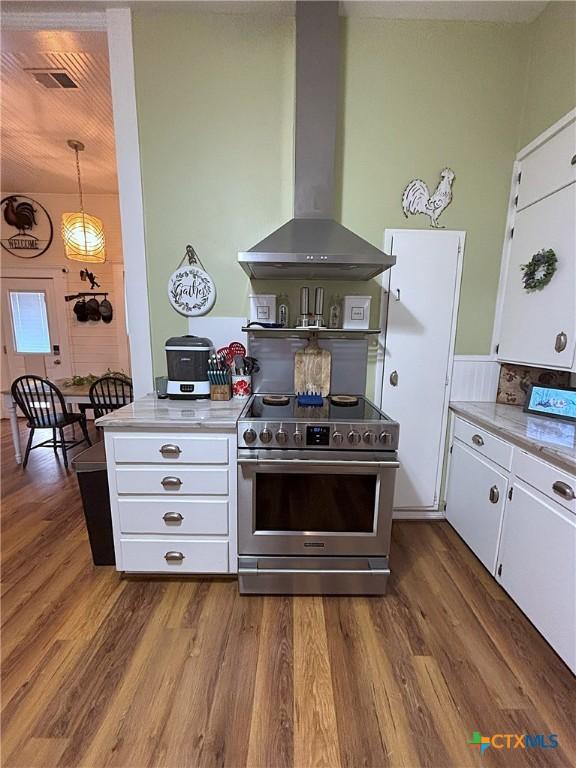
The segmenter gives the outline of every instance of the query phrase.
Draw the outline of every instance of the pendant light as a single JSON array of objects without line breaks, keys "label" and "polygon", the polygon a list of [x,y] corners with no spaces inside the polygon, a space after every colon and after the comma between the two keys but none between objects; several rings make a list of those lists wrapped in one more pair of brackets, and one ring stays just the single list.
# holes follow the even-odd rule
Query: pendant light
[{"label": "pendant light", "polygon": [[89,263],[103,263],[106,259],[104,230],[102,221],[98,218],[85,213],[84,209],[79,160],[79,152],[85,149],[84,143],[76,140],[68,140],[68,146],[75,151],[80,205],[80,212],[62,213],[62,235],[64,242],[66,257],[71,260]]}]

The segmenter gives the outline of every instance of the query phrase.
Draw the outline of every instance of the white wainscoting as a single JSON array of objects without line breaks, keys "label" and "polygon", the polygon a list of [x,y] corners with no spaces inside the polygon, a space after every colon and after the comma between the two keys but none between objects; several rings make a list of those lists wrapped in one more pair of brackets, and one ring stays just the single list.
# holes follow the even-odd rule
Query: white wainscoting
[{"label": "white wainscoting", "polygon": [[450,401],[467,401],[488,402],[496,400],[500,367],[494,356],[488,355],[484,356],[478,355],[455,355],[454,360]]}]

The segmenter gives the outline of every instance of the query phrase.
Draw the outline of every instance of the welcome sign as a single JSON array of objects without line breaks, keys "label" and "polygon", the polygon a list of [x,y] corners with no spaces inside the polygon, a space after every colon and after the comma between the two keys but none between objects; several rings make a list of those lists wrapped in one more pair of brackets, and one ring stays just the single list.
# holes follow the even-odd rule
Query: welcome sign
[{"label": "welcome sign", "polygon": [[0,201],[2,232],[1,230],[0,242],[3,248],[14,256],[21,258],[34,258],[40,256],[50,247],[53,237],[53,227],[51,219],[45,208],[37,201],[23,195],[10,195]]}]

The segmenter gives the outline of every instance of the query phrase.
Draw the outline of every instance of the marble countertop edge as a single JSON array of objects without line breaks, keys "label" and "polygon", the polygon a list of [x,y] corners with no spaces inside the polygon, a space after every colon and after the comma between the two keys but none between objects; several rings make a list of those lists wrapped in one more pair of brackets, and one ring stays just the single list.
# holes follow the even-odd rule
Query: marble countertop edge
[{"label": "marble countertop edge", "polygon": [[490,402],[476,402],[456,401],[449,404],[454,413],[499,437],[546,461],[571,474],[576,474],[576,423],[571,423],[525,413],[521,407]]},{"label": "marble countertop edge", "polygon": [[136,400],[130,404],[99,418],[95,422],[97,426],[109,429],[124,429],[139,430],[152,429],[229,430],[235,430],[238,417],[248,401],[237,399],[232,399],[227,401],[158,399],[153,393]]}]

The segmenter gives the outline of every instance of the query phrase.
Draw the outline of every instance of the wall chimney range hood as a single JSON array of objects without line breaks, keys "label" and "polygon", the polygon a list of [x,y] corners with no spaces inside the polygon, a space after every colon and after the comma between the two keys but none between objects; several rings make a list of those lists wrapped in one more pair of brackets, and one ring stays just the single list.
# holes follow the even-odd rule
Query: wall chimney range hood
[{"label": "wall chimney range hood", "polygon": [[340,42],[338,2],[305,0],[296,3],[296,85],[294,217],[247,251],[238,253],[238,262],[251,279],[312,279],[369,280],[395,264],[395,257],[385,253],[334,220],[334,173],[339,94]]}]

